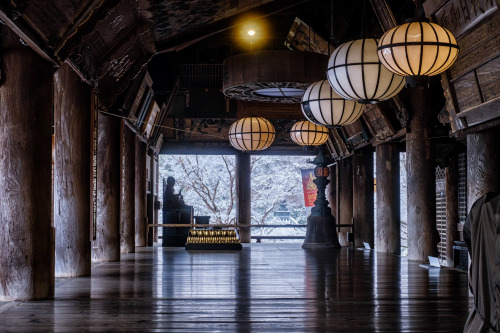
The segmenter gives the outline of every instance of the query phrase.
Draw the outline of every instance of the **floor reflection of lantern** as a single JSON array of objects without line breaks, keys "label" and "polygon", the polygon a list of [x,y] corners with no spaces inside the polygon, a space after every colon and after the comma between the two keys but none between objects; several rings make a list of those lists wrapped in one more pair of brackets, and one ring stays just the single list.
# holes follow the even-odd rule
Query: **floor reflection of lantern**
[{"label": "floor reflection of lantern", "polygon": [[332,215],[325,193],[326,187],[329,183],[328,177],[330,173],[328,165],[332,162],[331,158],[321,149],[317,157],[313,160],[308,162],[315,165],[314,174],[316,178],[314,181],[318,189],[316,200],[307,221],[307,227],[306,236],[304,241],[303,248],[341,248],[335,229],[335,219]]}]

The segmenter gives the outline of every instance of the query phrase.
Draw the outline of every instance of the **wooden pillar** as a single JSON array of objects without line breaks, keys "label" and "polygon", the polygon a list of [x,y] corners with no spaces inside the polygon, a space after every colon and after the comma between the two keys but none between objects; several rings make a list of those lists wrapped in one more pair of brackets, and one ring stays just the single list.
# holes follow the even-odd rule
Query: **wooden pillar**
[{"label": "wooden pillar", "polygon": [[429,89],[418,87],[414,88],[407,88],[409,99],[409,106],[411,114],[410,129],[406,138],[407,166],[407,202],[408,260],[428,261],[428,256],[437,256],[437,245],[439,241],[439,235],[436,228],[436,208],[434,151],[431,138],[433,116],[429,96]]},{"label": "wooden pillar", "polygon": [[[154,184],[155,171],[154,160],[155,160],[154,151],[150,149],[147,154],[149,158],[147,160],[149,172],[149,180],[147,183],[149,187],[147,190],[147,202],[146,206],[147,212],[147,219],[148,223],[154,223],[154,197],[155,193],[153,184]],[[147,240],[147,246],[153,246],[154,236],[154,231],[157,228],[151,228],[147,234],[148,235]]]},{"label": "wooden pillar", "polygon": [[119,118],[112,116],[99,113],[98,118],[97,166],[97,222],[96,239],[92,244],[92,260],[96,262],[109,261],[118,261],[120,258],[120,182],[121,175],[120,168],[120,127],[121,122]]},{"label": "wooden pillar", "polygon": [[400,169],[399,150],[396,143],[385,143],[376,146],[376,177],[377,181],[376,185],[377,197],[377,233],[375,237],[375,251],[389,253],[400,255],[401,251],[401,242],[400,201]]},{"label": "wooden pillar", "polygon": [[55,275],[60,277],[90,276],[91,270],[90,212],[91,166],[90,154],[91,114],[91,91],[72,70],[69,65],[63,64],[56,72],[54,78],[54,215],[55,237]]},{"label": "wooden pillar", "polygon": [[146,144],[142,141],[136,138],[136,162],[135,177],[136,181],[135,196],[135,246],[146,246],[147,242],[146,237],[147,217],[146,204]]},{"label": "wooden pillar", "polygon": [[[158,156],[156,156],[154,164],[155,169],[154,176],[155,174],[154,183],[154,191],[155,195],[154,198],[154,221],[151,223],[158,224],[159,224],[159,210],[161,209],[161,205],[160,203],[161,201],[159,197],[159,186],[160,182],[159,175],[159,160]],[[154,231],[154,242],[158,242],[159,238],[159,228],[152,228]]]},{"label": "wooden pillar", "polygon": [[499,184],[500,178],[499,171],[500,165],[499,160],[500,156],[499,151],[499,136],[496,129],[489,130],[467,135],[467,193],[468,197],[467,199],[468,213],[476,200],[488,192],[499,192],[500,188]]},{"label": "wooden pillar", "polygon": [[330,173],[329,178],[330,182],[327,187],[326,194],[327,192],[327,198],[331,209],[331,213],[337,220],[337,165],[335,164],[330,166]]},{"label": "wooden pillar", "polygon": [[237,204],[237,217],[238,225],[246,225],[243,227],[239,227],[239,232],[241,243],[251,243],[251,230],[249,226],[251,223],[251,175],[250,154],[241,152],[236,153],[236,182]]},{"label": "wooden pillar", "polygon": [[0,34],[2,59],[2,83],[0,87],[0,207],[0,301],[19,300],[32,300],[52,297],[54,293],[54,232],[51,220],[51,210],[52,110],[53,82],[52,64],[46,62],[29,48],[20,44],[17,36],[4,25]]},{"label": "wooden pillar", "polygon": [[448,267],[454,267],[453,249],[454,241],[458,240],[457,229],[457,224],[459,221],[459,207],[458,184],[458,162],[456,154],[450,158],[445,168],[446,205],[446,259]]},{"label": "wooden pillar", "polygon": [[123,145],[122,156],[122,165],[121,169],[123,173],[122,180],[122,196],[121,233],[121,253],[131,253],[135,252],[135,170],[135,147],[136,143],[135,134],[122,120]]},{"label": "wooden pillar", "polygon": [[373,249],[374,243],[374,202],[373,153],[373,148],[368,146],[355,151],[353,158],[353,209],[355,246],[363,246],[363,242],[368,242]]},{"label": "wooden pillar", "polygon": [[[336,219],[337,224],[351,224],[353,215],[353,179],[352,160],[350,157],[341,160],[337,162],[338,170],[338,193],[339,199],[338,212],[338,216]],[[347,240],[347,232],[351,232],[351,228],[340,228],[338,235],[340,246],[347,246],[350,244]]]}]

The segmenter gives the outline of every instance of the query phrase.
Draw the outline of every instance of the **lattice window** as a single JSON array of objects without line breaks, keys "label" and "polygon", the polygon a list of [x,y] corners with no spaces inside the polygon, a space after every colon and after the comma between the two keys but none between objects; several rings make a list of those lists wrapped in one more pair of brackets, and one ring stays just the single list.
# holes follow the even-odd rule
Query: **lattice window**
[{"label": "lattice window", "polygon": [[440,242],[438,243],[439,259],[446,262],[446,238],[447,234],[446,229],[446,206],[445,173],[445,169],[438,166],[437,165],[435,170],[436,178],[436,227],[439,233],[440,237]]},{"label": "lattice window", "polygon": [[458,154],[458,186],[459,222],[464,224],[467,216],[467,162],[466,153],[465,152]]},{"label": "lattice window", "polygon": [[181,82],[181,88],[196,87],[222,87],[223,69],[222,64],[184,64],[182,65],[175,65],[172,67],[173,75],[178,76]]}]

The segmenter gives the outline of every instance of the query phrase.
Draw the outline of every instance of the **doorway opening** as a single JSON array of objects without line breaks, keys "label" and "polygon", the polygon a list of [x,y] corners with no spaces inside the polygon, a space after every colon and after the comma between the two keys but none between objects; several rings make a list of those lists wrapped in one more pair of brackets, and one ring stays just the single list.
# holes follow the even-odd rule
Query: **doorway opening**
[{"label": "doorway opening", "polygon": [[[305,235],[307,217],[310,212],[310,207],[305,207],[304,195],[301,170],[312,170],[314,166],[306,162],[315,156],[252,155],[251,160],[251,207],[252,242],[302,242]],[[209,224],[234,224],[236,220],[236,163],[234,155],[160,155],[159,160],[159,199],[163,198],[163,182],[170,176],[175,178],[175,193],[181,192],[185,204],[193,207],[195,216],[210,216]],[[163,215],[160,209],[159,214],[159,223],[163,223]],[[162,235],[160,227],[159,235]]]}]

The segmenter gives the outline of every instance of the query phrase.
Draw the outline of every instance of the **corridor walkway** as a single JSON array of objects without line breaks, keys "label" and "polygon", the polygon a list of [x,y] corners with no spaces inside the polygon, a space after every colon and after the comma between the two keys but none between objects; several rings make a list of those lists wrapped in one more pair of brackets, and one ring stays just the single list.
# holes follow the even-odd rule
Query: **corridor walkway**
[{"label": "corridor walkway", "polygon": [[55,299],[35,302],[0,302],[0,332],[256,332],[460,332],[467,317],[469,303],[466,273],[446,268],[428,270],[397,256],[344,248],[340,250],[303,250],[299,244],[254,244],[245,246],[241,252],[189,252],[181,248],[138,248],[136,253],[123,255],[121,262],[96,264],[91,277],[60,279],[56,281]]}]

